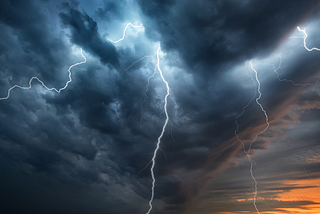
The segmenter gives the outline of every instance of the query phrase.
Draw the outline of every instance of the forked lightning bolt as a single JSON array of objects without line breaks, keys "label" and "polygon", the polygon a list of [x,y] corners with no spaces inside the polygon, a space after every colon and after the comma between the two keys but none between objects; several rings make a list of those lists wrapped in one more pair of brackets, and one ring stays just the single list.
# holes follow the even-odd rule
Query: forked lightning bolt
[{"label": "forked lightning bolt", "polygon": [[257,191],[258,191],[257,185],[257,181],[254,176],[253,171],[253,167],[255,163],[250,154],[251,149],[253,144],[256,140],[260,134],[264,133],[268,128],[270,124],[269,123],[269,119],[266,111],[263,107],[261,103],[258,101],[260,100],[262,95],[260,89],[261,86],[258,77],[257,72],[253,67],[252,63],[250,60],[250,65],[255,74],[255,79],[257,83],[257,88],[258,96],[255,100],[257,104],[260,108],[263,113],[264,113],[266,126],[262,131],[260,131],[250,143],[248,150],[246,152],[245,146],[241,139],[239,137],[237,133],[239,130],[239,125],[237,121],[244,113],[246,109],[251,103],[256,95],[256,90],[254,95],[246,106],[243,107],[243,111],[236,117],[235,122],[237,126],[235,133],[237,139],[242,145],[244,149],[244,151],[250,163],[250,174],[254,182],[254,191],[253,204],[257,212],[257,213],[261,214],[260,213],[256,204]]},{"label": "forked lightning bolt", "polygon": [[52,91],[53,90],[59,93],[63,90],[66,89],[70,82],[72,82],[71,73],[71,69],[76,66],[82,64],[86,62],[86,58],[83,54],[81,48],[81,54],[84,59],[84,61],[71,65],[68,70],[69,75],[69,79],[66,83],[65,86],[59,89],[53,88],[49,88],[45,85],[43,81],[42,81],[37,77],[32,77],[29,81],[29,86],[25,87],[17,85],[15,85],[10,88],[9,87],[8,93],[6,97],[0,98],[0,100],[4,100],[9,98],[10,96],[10,92],[15,88],[19,88],[25,90],[30,89],[32,86],[32,81],[35,80],[36,80],[42,84],[42,86],[48,90]]},{"label": "forked lightning bolt", "polygon": [[164,102],[165,102],[164,106],[164,110],[166,117],[165,123],[164,124],[160,135],[158,138],[157,144],[152,158],[152,165],[150,171],[151,171],[152,181],[152,194],[149,203],[150,208],[149,209],[146,214],[148,214],[151,212],[152,208],[152,204],[154,197],[154,191],[155,185],[156,179],[155,181],[154,171],[153,171],[155,166],[157,153],[160,147],[161,140],[167,125],[169,120],[169,116],[167,110],[167,99],[170,94],[170,90],[168,82],[166,81],[160,68],[160,58],[159,60],[160,44],[159,47],[157,51],[157,67],[163,82],[164,82],[166,86],[167,92],[165,96]]}]

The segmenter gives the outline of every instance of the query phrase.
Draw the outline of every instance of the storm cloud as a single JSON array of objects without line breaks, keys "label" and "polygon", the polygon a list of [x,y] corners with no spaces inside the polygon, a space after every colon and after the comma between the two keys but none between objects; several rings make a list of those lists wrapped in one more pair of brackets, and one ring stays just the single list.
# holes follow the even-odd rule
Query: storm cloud
[{"label": "storm cloud", "polygon": [[[146,213],[149,207],[152,181],[150,172],[152,156],[165,121],[164,102],[166,87],[157,69],[157,50],[160,45],[159,65],[170,88],[167,107],[170,120],[161,139],[154,170],[156,181],[152,213],[242,213],[257,213],[253,203],[254,191],[248,155],[253,158],[253,174],[258,183],[257,206],[261,212],[287,213],[291,209],[308,209],[319,210],[320,197],[314,197],[320,183],[319,104],[319,51],[308,52],[303,45],[302,33],[297,30],[297,25],[308,31],[307,47],[320,47],[319,30],[320,5],[318,1],[210,1],[150,0],[125,1],[63,1],[16,1],[4,0],[0,9],[0,98],[6,97],[10,88],[15,85],[27,87],[31,77],[37,77],[48,87],[62,88],[69,79],[68,68],[83,60],[82,53],[87,62],[71,68],[71,81],[66,89],[58,93],[46,90],[36,79],[28,91],[17,87],[11,90],[9,98],[0,100],[0,177],[1,213],[58,213]],[[129,22],[143,27],[128,27],[123,41],[112,43],[122,37],[124,29]],[[270,126],[264,133],[266,119],[262,107],[266,112]],[[308,84],[302,86],[291,83]],[[256,72],[250,66],[249,60]]]}]

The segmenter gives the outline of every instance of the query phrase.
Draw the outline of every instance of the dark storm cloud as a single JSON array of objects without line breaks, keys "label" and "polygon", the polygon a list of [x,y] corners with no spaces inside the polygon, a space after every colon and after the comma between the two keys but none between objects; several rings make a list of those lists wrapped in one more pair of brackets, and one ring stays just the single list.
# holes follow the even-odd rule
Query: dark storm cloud
[{"label": "dark storm cloud", "polygon": [[0,13],[0,18],[1,22],[11,27],[20,40],[23,46],[22,47],[26,52],[33,51],[41,54],[46,55],[51,52],[51,48],[48,44],[48,32],[44,29],[46,29],[47,25],[46,21],[48,21],[47,17],[38,10],[39,2],[38,4],[28,0],[26,1],[6,1],[2,2]]},{"label": "dark storm cloud", "polygon": [[60,13],[61,20],[64,25],[71,28],[72,35],[71,36],[71,40],[74,44],[78,45],[90,53],[98,57],[104,63],[109,63],[117,67],[119,63],[118,54],[114,45],[110,42],[102,39],[98,32],[98,28],[97,23],[91,17],[86,14],[84,14],[79,11],[75,9],[69,8],[68,13]]},{"label": "dark storm cloud", "polygon": [[120,19],[118,20],[123,20],[125,17],[124,9],[125,5],[125,1],[121,0],[115,2],[111,0],[107,1],[103,1],[103,6],[98,8],[95,15],[100,19],[104,21],[110,21],[116,19],[114,20]]},{"label": "dark storm cloud", "polygon": [[[43,11],[38,8],[43,6],[42,2],[32,1],[3,1],[1,5],[0,15],[1,31],[2,38],[0,51],[2,54],[2,60],[7,63],[2,63],[1,70],[6,73],[5,77],[11,76],[11,84],[20,83],[35,74],[49,85],[55,82],[61,82],[60,70],[64,67],[59,63],[65,60],[65,46],[64,42],[58,39],[52,30],[51,26],[53,23],[49,16]],[[3,82],[5,78],[1,78]]]},{"label": "dark storm cloud", "polygon": [[[262,57],[266,56],[272,52],[288,34],[292,30],[311,13],[318,8],[320,2],[316,1],[301,2],[273,1],[264,2],[252,1],[239,2],[235,1],[154,1],[140,0],[139,3],[142,11],[147,18],[145,21],[146,32],[152,39],[161,41],[162,47],[166,50],[178,50],[187,64],[196,68],[203,67],[204,65],[213,66],[240,62],[240,60],[247,60],[257,56]],[[214,72],[206,66],[206,70],[199,70],[199,72],[205,73]]]},{"label": "dark storm cloud", "polygon": [[[240,110],[245,104],[237,104],[236,100],[249,100],[243,90],[239,94],[235,94],[237,86],[230,84],[220,76],[211,82],[206,80],[211,79],[210,73],[224,72],[224,76],[229,74],[222,68],[236,65],[241,60],[247,60],[254,57],[262,58],[272,53],[296,26],[315,10],[318,6],[318,2],[309,2],[309,4],[281,2],[262,4],[252,1],[243,4],[229,1],[221,3],[211,3],[203,1],[202,5],[194,2],[185,3],[174,1],[161,2],[157,1],[140,1],[140,6],[146,17],[144,22],[147,35],[155,40],[160,40],[162,48],[168,51],[178,51],[188,65],[193,65],[194,70],[187,68],[196,80],[201,73],[208,77],[205,81],[199,81],[198,91],[181,85],[179,89],[174,90],[178,103],[182,104],[179,111],[184,112],[192,111],[188,115],[192,122],[199,125],[199,131],[187,132],[188,128],[184,129],[188,137],[179,138],[179,131],[174,132],[177,142],[184,142],[179,148],[190,149],[189,153],[175,151],[177,159],[184,160],[180,166],[187,168],[200,169],[206,166],[208,171],[214,170],[224,163],[238,147],[228,150],[223,150],[211,159],[208,154],[217,149],[214,145],[228,142],[227,139],[232,135],[235,116],[225,117],[230,111],[230,106]],[[263,95],[262,101],[270,117],[270,122],[276,121],[286,113],[285,106],[294,99],[293,97],[303,89],[290,87],[291,91],[284,90],[289,86],[275,83],[276,79],[272,79],[272,81],[263,83]],[[296,80],[304,81],[304,77],[308,77],[317,71],[317,64],[312,69],[312,64],[307,62],[316,62],[314,57],[305,56],[305,60],[292,60],[292,64],[288,69]],[[260,110],[258,106],[256,109],[248,109],[249,114],[245,114],[245,123],[240,125],[242,129],[247,129],[248,139],[253,139],[255,134],[263,129],[263,118],[257,120],[256,115],[260,115]],[[191,142],[196,142],[198,147],[213,148],[211,152],[204,152],[198,163],[191,157],[195,155],[192,150],[196,151],[196,146],[190,146]],[[199,192],[206,179],[200,180],[195,192],[189,191],[190,199]],[[259,145],[257,141],[253,149],[266,149],[266,143]],[[203,69],[212,66],[221,69]],[[181,197],[187,193],[181,188]],[[262,124],[253,129],[254,124]],[[205,176],[206,172],[202,172],[201,176]],[[301,70],[306,70],[302,75]],[[227,83],[227,87],[221,86]]]},{"label": "dark storm cloud", "polygon": [[[88,76],[82,75],[75,77],[82,85],[88,86],[88,90],[81,90],[79,96],[75,92],[78,88],[71,89],[68,93],[61,93],[62,98],[51,93],[40,95],[36,92],[43,90],[35,81],[31,90],[16,90],[12,91],[9,102],[1,102],[1,120],[0,124],[1,146],[1,168],[6,172],[6,176],[1,178],[1,183],[8,187],[2,189],[2,196],[7,195],[1,206],[1,213],[16,212],[49,213],[50,201],[60,201],[63,197],[67,201],[65,193],[71,198],[77,198],[76,195],[84,195],[93,194],[94,191],[85,187],[104,182],[110,189],[119,184],[132,183],[130,176],[122,175],[127,171],[125,162],[115,154],[111,154],[106,158],[106,151],[112,153],[108,148],[107,143],[111,141],[100,133],[118,133],[119,126],[109,123],[110,115],[114,115],[113,110],[106,108],[103,103],[110,104],[113,100],[111,95],[102,93],[108,88],[89,88],[100,77],[89,76],[90,72],[94,73],[96,69],[94,65],[92,70],[88,69]],[[47,10],[38,10],[47,3],[34,1],[4,1],[1,8],[1,59],[1,97],[8,88],[15,84],[26,85],[31,77],[36,75],[49,86],[53,85],[58,88],[57,83],[65,82],[65,75],[70,64],[70,49],[66,46],[64,41],[60,41],[59,34],[52,33],[52,26],[61,25],[48,18]],[[118,64],[115,47],[107,42],[102,42],[96,30],[94,21],[89,17],[75,11],[69,13],[64,13],[66,21],[78,21],[80,31],[74,31],[75,42],[84,42],[81,36],[85,36],[92,41],[89,45],[83,44],[84,49],[101,58],[102,63]],[[70,200],[69,204],[70,208],[59,210],[52,208],[50,212],[72,212],[76,209],[80,213],[87,213],[89,209],[85,204],[81,209],[76,208],[78,202]],[[86,165],[90,161],[100,159],[102,156],[100,163]],[[33,210],[36,203],[42,204],[37,211]],[[35,182],[36,177],[49,185]],[[114,200],[122,201],[121,197],[115,194]],[[82,190],[76,194],[72,193],[73,188]],[[54,182],[58,182],[58,191],[54,190]],[[89,24],[88,28],[83,29],[85,20]],[[74,111],[80,114],[80,123]],[[99,206],[102,207],[106,205],[105,201],[101,202]],[[56,10],[54,14],[58,17],[60,11]],[[137,197],[133,190],[131,198]],[[96,201],[100,200],[94,196],[91,200]],[[101,179],[104,174],[111,177]],[[19,209],[15,207],[16,202],[20,204]],[[139,184],[132,186],[138,190]],[[124,170],[120,169],[117,164],[123,166]],[[85,71],[83,67],[76,71]],[[75,33],[82,33],[78,38]],[[54,98],[57,105],[52,105]],[[77,164],[82,160],[85,164]],[[103,48],[109,47],[109,52]],[[99,118],[99,123],[93,121]],[[71,112],[68,106],[73,107]],[[74,106],[73,102],[80,106]],[[80,100],[74,101],[75,97]],[[100,131],[95,133],[94,129]],[[106,211],[96,211],[100,213]]]}]

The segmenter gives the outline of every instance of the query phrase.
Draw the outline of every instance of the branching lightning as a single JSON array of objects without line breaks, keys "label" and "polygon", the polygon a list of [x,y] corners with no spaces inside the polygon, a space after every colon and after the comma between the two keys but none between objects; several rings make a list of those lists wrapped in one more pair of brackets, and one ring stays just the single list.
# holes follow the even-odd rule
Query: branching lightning
[{"label": "branching lightning", "polygon": [[165,96],[164,102],[165,102],[164,106],[164,110],[166,117],[165,123],[164,124],[160,135],[158,138],[157,144],[152,158],[152,165],[150,171],[151,171],[152,181],[152,194],[149,203],[150,208],[149,209],[146,214],[148,214],[151,212],[152,208],[152,203],[154,198],[154,194],[155,182],[156,182],[154,174],[154,167],[155,167],[157,151],[160,149],[160,145],[161,141],[163,135],[169,120],[169,116],[167,110],[167,99],[170,94],[170,90],[168,82],[165,79],[160,68],[160,60],[159,56],[160,48],[160,44],[159,47],[157,51],[157,68],[159,72],[163,82],[164,82],[166,86],[167,92]]},{"label": "branching lightning", "polygon": [[143,27],[142,26],[142,24],[141,24],[137,26],[133,25],[132,23],[128,23],[125,28],[123,32],[123,37],[120,39],[116,41],[110,40],[108,41],[111,41],[113,43],[117,43],[123,40],[125,36],[126,31],[129,25],[130,25],[135,28]]},{"label": "branching lightning", "polygon": [[37,77],[32,77],[29,81],[29,86],[25,87],[17,85],[15,85],[10,88],[9,87],[8,93],[6,97],[0,98],[0,100],[4,100],[9,98],[10,96],[11,90],[13,90],[15,88],[19,88],[25,90],[30,89],[32,86],[32,81],[35,80],[36,80],[41,83],[43,87],[50,91],[54,90],[55,91],[58,93],[59,93],[63,90],[67,88],[70,82],[72,82],[71,73],[71,69],[76,66],[82,64],[86,62],[86,58],[83,54],[82,49],[81,50],[81,54],[84,59],[84,61],[71,65],[68,70],[69,75],[69,79],[66,83],[65,86],[59,89],[53,88],[49,88],[45,85],[43,81],[42,81]]},{"label": "branching lightning", "polygon": [[266,111],[263,107],[261,103],[258,101],[260,100],[262,95],[260,89],[261,86],[258,78],[257,71],[253,68],[252,61],[250,61],[250,65],[255,74],[255,79],[257,83],[257,88],[258,96],[255,100],[257,104],[260,108],[263,113],[264,113],[266,126],[262,131],[260,131],[250,143],[248,150],[245,149],[245,145],[239,137],[237,133],[238,133],[239,129],[238,119],[243,115],[246,109],[251,103],[254,99],[256,95],[256,90],[254,94],[254,95],[250,100],[246,106],[244,106],[242,111],[235,119],[235,123],[237,127],[236,131],[234,132],[237,139],[242,145],[245,153],[250,163],[250,174],[254,182],[254,191],[253,204],[258,214],[260,214],[259,210],[256,204],[256,199],[257,195],[258,187],[257,188],[258,183],[253,173],[253,167],[256,163],[255,162],[252,158],[250,154],[251,149],[253,144],[256,140],[260,134],[264,133],[269,127],[269,119]]},{"label": "branching lightning", "polygon": [[[162,81],[165,83],[167,92],[164,99],[165,104],[164,105],[164,110],[166,117],[166,119],[156,145],[156,149],[154,151],[152,159],[148,164],[147,167],[151,161],[152,163],[151,168],[150,170],[152,179],[152,183],[151,196],[149,203],[149,209],[146,214],[149,214],[152,210],[153,207],[152,204],[154,198],[154,194],[155,182],[156,182],[154,174],[154,169],[156,162],[156,158],[158,150],[161,150],[160,146],[161,140],[165,131],[167,125],[169,121],[169,116],[167,110],[167,101],[168,97],[170,94],[170,88],[168,83],[165,79],[163,75],[162,71],[160,67],[160,59],[159,55],[161,49],[160,44],[156,52],[152,55],[145,56],[134,62],[122,72],[122,74],[127,70],[130,68],[135,64],[148,57],[152,57],[156,55],[157,55],[157,64],[154,73],[148,78],[148,82],[146,86],[145,95],[146,96],[147,96],[146,92],[147,93],[150,82],[150,79],[156,74],[156,70],[158,70],[160,74]],[[123,32],[123,37],[117,41],[109,40],[110,41],[114,43],[117,43],[123,40],[125,36],[126,31],[129,25],[136,28],[138,27],[142,27],[142,23],[138,26],[134,26],[133,24],[129,23],[128,23],[125,28]]]}]

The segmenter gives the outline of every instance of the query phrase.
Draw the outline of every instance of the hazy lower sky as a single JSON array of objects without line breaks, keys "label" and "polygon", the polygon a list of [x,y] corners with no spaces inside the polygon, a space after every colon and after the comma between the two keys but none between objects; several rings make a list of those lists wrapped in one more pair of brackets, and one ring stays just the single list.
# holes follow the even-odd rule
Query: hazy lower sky
[{"label": "hazy lower sky", "polygon": [[[244,1],[180,0],[1,0],[0,12],[0,213],[7,214],[73,214],[109,214],[147,213],[152,195],[152,159],[155,153],[154,166],[155,186],[151,214],[274,214],[278,213],[301,214],[320,214],[320,85],[320,48],[320,38],[320,1],[264,1],[248,0]],[[164,108],[167,89],[164,79],[170,87],[166,112]],[[124,39],[116,43],[112,42],[121,39],[128,23]],[[156,146],[164,126],[158,151]],[[167,111],[170,120],[164,128]]]}]

